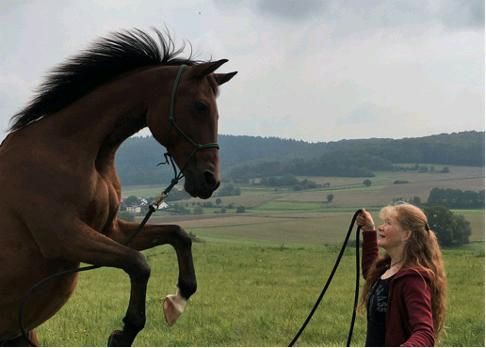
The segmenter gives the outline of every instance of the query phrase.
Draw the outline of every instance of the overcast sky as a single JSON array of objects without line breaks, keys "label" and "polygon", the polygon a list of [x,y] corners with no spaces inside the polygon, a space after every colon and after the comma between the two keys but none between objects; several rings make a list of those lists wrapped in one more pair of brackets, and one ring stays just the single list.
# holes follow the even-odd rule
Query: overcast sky
[{"label": "overcast sky", "polygon": [[484,130],[484,0],[185,0],[149,0],[139,1],[117,0],[0,0],[0,141],[6,134],[10,117],[28,102],[37,86],[49,70],[88,45],[99,36],[106,36],[109,32],[136,27],[146,30],[153,26],[163,30],[166,25],[179,43],[190,41],[197,58],[230,59],[219,71],[239,70],[239,74],[221,89],[219,100],[220,134],[273,136],[314,141],[327,141],[355,138],[386,137],[399,138],[468,130]]}]

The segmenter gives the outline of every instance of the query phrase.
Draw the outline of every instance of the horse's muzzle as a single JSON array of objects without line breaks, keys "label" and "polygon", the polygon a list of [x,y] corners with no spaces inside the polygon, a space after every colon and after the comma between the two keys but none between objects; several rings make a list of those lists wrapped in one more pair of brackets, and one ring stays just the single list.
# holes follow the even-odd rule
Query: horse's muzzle
[{"label": "horse's muzzle", "polygon": [[209,170],[205,170],[202,174],[195,176],[191,175],[187,175],[185,183],[185,189],[191,196],[200,198],[205,199],[209,198],[213,193],[220,185],[220,181],[213,171]]}]

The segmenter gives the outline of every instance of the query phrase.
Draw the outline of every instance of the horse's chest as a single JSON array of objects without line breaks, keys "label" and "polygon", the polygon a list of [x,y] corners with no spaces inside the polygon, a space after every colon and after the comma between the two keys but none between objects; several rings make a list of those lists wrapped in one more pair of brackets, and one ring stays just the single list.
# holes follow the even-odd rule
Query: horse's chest
[{"label": "horse's chest", "polygon": [[86,211],[86,222],[92,227],[98,231],[104,233],[109,233],[113,225],[113,222],[117,215],[120,202],[119,190],[117,188],[114,184],[102,178],[99,178],[96,183],[94,193],[88,204]]}]

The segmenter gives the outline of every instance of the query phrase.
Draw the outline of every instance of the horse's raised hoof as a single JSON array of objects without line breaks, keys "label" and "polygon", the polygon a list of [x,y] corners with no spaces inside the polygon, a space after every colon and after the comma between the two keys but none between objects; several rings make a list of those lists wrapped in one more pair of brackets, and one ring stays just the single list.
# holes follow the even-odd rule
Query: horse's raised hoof
[{"label": "horse's raised hoof", "polygon": [[175,323],[180,316],[184,310],[188,300],[184,299],[178,292],[174,295],[168,295],[164,300],[163,304],[163,308],[165,319],[168,325],[171,326]]},{"label": "horse's raised hoof", "polygon": [[108,340],[108,347],[130,347],[133,342],[133,339],[128,338],[126,333],[120,330],[117,330],[113,331]]}]

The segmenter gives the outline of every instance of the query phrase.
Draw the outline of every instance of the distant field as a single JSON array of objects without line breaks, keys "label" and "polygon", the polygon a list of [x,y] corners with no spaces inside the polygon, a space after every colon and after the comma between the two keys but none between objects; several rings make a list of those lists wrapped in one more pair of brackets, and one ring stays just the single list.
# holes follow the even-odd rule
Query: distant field
[{"label": "distant field", "polygon": [[[175,216],[162,212],[157,212],[151,221],[157,223],[177,223],[206,240],[221,240],[271,242],[286,244],[338,243],[342,240],[354,211],[362,207],[374,210],[377,224],[379,220],[377,214],[379,208],[398,198],[407,199],[417,195],[425,202],[432,187],[453,188],[478,191],[484,188],[484,168],[450,166],[450,173],[428,173],[382,172],[372,179],[372,186],[367,187],[362,184],[363,178],[310,177],[317,183],[330,183],[331,187],[302,191],[296,191],[286,188],[277,189],[251,185],[241,187],[241,196],[218,197],[222,200],[221,206],[232,204],[235,208],[227,210],[225,215],[220,213],[221,208],[204,208],[204,215]],[[484,210],[457,210],[455,214],[462,214],[471,223],[472,231],[471,241],[484,241]],[[147,187],[128,187],[127,193],[140,195],[144,192],[158,192],[161,188]],[[196,199],[184,200],[176,204],[186,204],[189,209],[203,201]],[[247,210],[242,214],[235,214],[236,206],[244,206]],[[330,192],[335,196],[331,203],[325,202]],[[394,180],[409,181],[405,184],[393,184]],[[207,201],[216,204],[216,198],[212,198]]]},{"label": "distant field", "polygon": [[[372,182],[371,187],[366,187],[361,183],[367,178],[317,177],[309,177],[307,178],[321,184],[330,183],[328,188],[300,191],[284,188],[272,188],[249,185],[241,186],[242,196],[219,197],[226,204],[234,204],[257,209],[261,205],[278,200],[294,202],[325,202],[328,194],[332,193],[334,197],[333,203],[325,207],[341,207],[382,206],[397,198],[409,199],[415,196],[420,197],[425,202],[431,189],[435,187],[478,191],[484,188],[484,168],[474,167],[449,166],[450,173],[442,173],[378,172],[374,178],[369,178]],[[165,186],[131,186],[123,188],[123,197],[133,195],[147,197],[158,195]],[[181,203],[202,202],[197,199],[190,199]],[[393,184],[397,180],[408,182],[403,184]],[[217,197],[206,200],[214,203]],[[177,186],[182,189],[181,185]]]},{"label": "distant field", "polygon": [[[288,211],[287,213],[251,215],[252,213],[211,216],[194,216],[189,220],[185,220],[181,217],[173,219],[162,217],[154,217],[152,223],[176,223],[200,237],[209,240],[222,240],[266,242],[285,244],[297,244],[302,245],[317,244],[335,244],[342,241],[347,230],[354,211],[332,211],[316,213],[307,213]],[[463,215],[471,223],[472,233],[470,241],[484,241],[484,210],[468,210],[462,211],[458,210],[454,213]],[[378,211],[373,211],[375,222],[379,223]]]},{"label": "distant field", "polygon": [[[397,198],[409,199],[417,195],[423,201],[427,200],[430,190],[435,187],[479,191],[484,189],[484,169],[479,167],[470,167],[450,166],[450,173],[421,173],[399,172],[378,172],[375,178],[369,178],[372,182],[372,186],[366,188],[362,183],[365,178],[356,178],[310,177],[309,179],[319,183],[330,182],[331,186],[325,190],[290,193],[285,199],[296,201],[323,201],[328,193],[333,193],[335,197],[331,206],[338,207],[375,206],[382,206]],[[397,180],[408,183],[394,184]]]},{"label": "distant field", "polygon": [[[287,247],[276,244],[258,245],[250,243],[226,243],[209,242],[193,244],[194,259],[198,280],[198,291],[190,301],[186,310],[174,327],[165,326],[160,301],[166,294],[174,292],[177,278],[177,266],[175,254],[171,248],[161,247],[146,252],[152,271],[147,300],[147,325],[135,341],[134,346],[286,346],[303,322],[321,290],[338,253],[338,248],[321,246]],[[58,314],[39,328],[40,343],[45,346],[105,346],[110,332],[119,328],[128,303],[129,281],[125,273],[119,270],[104,268],[99,270],[81,274],[78,288],[72,299]],[[464,248],[444,251],[449,284],[448,297],[447,334],[438,345],[445,346],[484,346],[485,329],[484,322],[484,245],[480,243]],[[344,346],[352,308],[354,273],[354,258],[352,250],[348,250],[327,294],[299,342],[298,346]],[[363,346],[366,318],[361,314],[357,319],[352,346]]]}]

